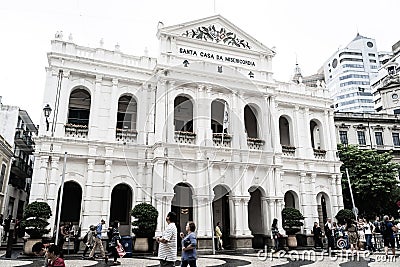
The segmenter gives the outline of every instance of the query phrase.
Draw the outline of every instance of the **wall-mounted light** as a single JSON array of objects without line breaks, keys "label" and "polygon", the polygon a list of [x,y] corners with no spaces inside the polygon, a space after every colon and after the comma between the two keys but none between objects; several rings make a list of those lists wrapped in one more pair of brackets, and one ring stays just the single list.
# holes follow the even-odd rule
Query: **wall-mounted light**
[{"label": "wall-mounted light", "polygon": [[189,63],[190,64],[188,60],[184,60],[183,63],[184,67],[188,67]]},{"label": "wall-mounted light", "polygon": [[251,70],[248,75],[249,75],[250,78],[254,78],[254,74]]},{"label": "wall-mounted light", "polygon": [[48,119],[50,115],[52,110],[49,104],[45,104],[47,105],[43,108],[44,115],[46,119],[46,131],[49,131],[49,123]]}]

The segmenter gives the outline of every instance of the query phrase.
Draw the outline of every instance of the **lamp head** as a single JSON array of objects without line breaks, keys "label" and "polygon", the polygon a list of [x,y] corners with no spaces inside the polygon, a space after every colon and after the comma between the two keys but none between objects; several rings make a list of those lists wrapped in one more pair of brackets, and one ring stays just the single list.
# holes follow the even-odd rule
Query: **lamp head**
[{"label": "lamp head", "polygon": [[44,115],[47,119],[50,115],[52,110],[49,104],[45,104],[47,105],[43,108],[44,114]]}]

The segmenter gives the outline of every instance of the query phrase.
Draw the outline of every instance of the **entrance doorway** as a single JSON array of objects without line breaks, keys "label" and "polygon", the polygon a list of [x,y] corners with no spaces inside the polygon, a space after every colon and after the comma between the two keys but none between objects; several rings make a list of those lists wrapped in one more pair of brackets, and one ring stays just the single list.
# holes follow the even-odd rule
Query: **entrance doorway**
[{"label": "entrance doorway", "polygon": [[[183,183],[179,183],[174,187],[174,191],[175,195],[171,203],[171,210],[177,214],[177,227],[178,233],[185,232],[185,226],[188,221],[193,221],[193,211],[192,188],[187,184]],[[178,247],[180,247],[181,241],[180,237],[178,235]]]},{"label": "entrance doorway", "polygon": [[213,208],[213,212],[214,230],[217,223],[220,222],[222,226],[221,225],[222,237],[223,243],[225,248],[231,248],[230,235],[230,219],[229,196],[229,192],[223,185],[218,185],[213,189],[214,193]]},{"label": "entrance doorway", "polygon": [[120,223],[119,231],[121,236],[131,235],[131,221],[132,199],[132,189],[128,185],[124,184],[118,184],[113,188],[111,196],[110,214],[109,225],[111,225],[117,219]]},{"label": "entrance doorway", "polygon": [[249,191],[250,193],[250,199],[248,203],[248,218],[249,228],[251,231],[251,233],[254,237],[252,241],[252,248],[258,248],[262,249],[264,246],[264,237],[266,233],[264,233],[264,222],[265,214],[262,214],[262,205],[261,198],[263,195],[261,189],[252,187]]},{"label": "entrance doorway", "polygon": [[[71,222],[74,225],[80,226],[81,207],[82,201],[82,191],[81,187],[77,182],[69,181],[64,184],[62,203],[61,210],[60,223],[67,223]],[[60,188],[58,193],[57,206],[58,208],[60,197]]]}]

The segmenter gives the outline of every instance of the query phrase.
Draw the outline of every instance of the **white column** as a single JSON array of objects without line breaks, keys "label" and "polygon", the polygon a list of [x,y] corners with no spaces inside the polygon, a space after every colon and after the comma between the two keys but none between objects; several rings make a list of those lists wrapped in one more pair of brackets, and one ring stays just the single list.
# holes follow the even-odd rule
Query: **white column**
[{"label": "white column", "polygon": [[137,183],[138,181],[137,188],[137,194],[135,197],[137,198],[133,201],[141,202],[143,202],[145,201],[143,180],[145,163],[143,162],[138,162],[137,171]]},{"label": "white column", "polygon": [[[276,215],[279,216],[278,221],[278,227],[280,232],[284,232],[283,226],[282,213],[283,208],[285,207],[283,199],[278,199],[275,201],[276,207]],[[272,226],[272,223],[271,224]]]},{"label": "white column", "polygon": [[319,218],[318,213],[318,209],[317,196],[317,192],[315,191],[316,187],[316,180],[317,174],[315,173],[311,173],[310,178],[310,184],[309,188],[311,189],[310,200],[310,212],[312,216],[311,219],[304,221],[308,223],[307,228],[312,229],[313,227],[313,222],[317,221],[318,223]]},{"label": "white column", "polygon": [[109,221],[109,215],[111,199],[110,189],[111,179],[112,160],[105,160],[105,175],[103,191],[102,204],[102,213],[101,217],[103,218],[107,218],[106,221]]},{"label": "white column", "polygon": [[49,181],[48,188],[48,195],[47,202],[51,208],[57,205],[58,189],[60,187],[58,187],[61,183],[61,178],[60,176],[58,164],[60,159],[59,157],[52,157],[51,160],[51,168]]},{"label": "white column", "polygon": [[[34,201],[47,201],[47,192],[46,194],[47,183],[46,179],[47,175],[47,166],[49,158],[48,156],[42,156],[44,155],[41,156],[36,158],[35,161],[35,171],[33,172],[32,183],[30,198],[30,203]],[[53,211],[53,206],[52,209]]]},{"label": "white column", "polygon": [[338,199],[338,208],[339,210],[344,208],[343,199],[342,188],[341,183],[341,179],[342,175],[343,174],[339,173],[336,178],[336,188]]},{"label": "white column", "polygon": [[232,218],[235,222],[234,226],[235,226],[233,235],[238,236],[242,234],[243,224],[242,217],[241,206],[240,204],[241,200],[239,197],[235,196],[231,197],[234,207],[234,212]]},{"label": "white column", "polygon": [[167,120],[167,115],[168,117],[167,111],[166,104],[167,106],[166,91],[166,81],[162,79],[159,79],[157,85],[156,97],[155,102],[156,107],[155,112],[156,112],[155,123],[156,127],[155,128],[155,135],[154,140],[156,142],[165,142],[166,140],[166,131],[165,124]]},{"label": "white column", "polygon": [[[174,137],[175,133],[174,120],[174,105],[175,95],[173,94],[174,90],[176,90],[174,81],[168,81],[168,83],[166,83],[166,95],[167,93],[166,100],[167,104],[166,111],[166,118],[162,125],[163,125],[164,131],[166,135],[166,142],[169,143],[175,143]],[[155,128],[159,127],[158,123]]]},{"label": "white column", "polygon": [[266,197],[261,197],[261,207],[262,225],[263,233],[267,235],[269,234],[270,227],[270,223],[272,225],[271,215],[270,215],[268,207],[268,202]]},{"label": "white column", "polygon": [[294,130],[290,133],[293,134],[293,143],[290,144],[295,147],[296,147],[296,151],[295,153],[297,157],[302,158],[306,158],[305,154],[304,147],[308,147],[304,144],[302,137],[300,129],[303,125],[300,119],[300,109],[298,105],[296,105],[294,111],[293,129]]},{"label": "white column", "polygon": [[324,132],[323,133],[324,135],[322,139],[324,143],[324,145],[323,149],[327,151],[326,159],[331,160],[335,159],[333,154],[334,154],[336,150],[337,149],[332,146],[332,142],[334,143],[336,142],[332,141],[337,139],[330,139],[332,138],[331,131],[334,124],[330,124],[329,115],[329,114],[328,110],[325,110],[324,113],[324,123],[325,127],[322,127]]},{"label": "white column", "polygon": [[108,135],[109,136],[105,137],[108,141],[115,141],[116,133],[117,114],[118,110],[118,102],[119,98],[118,91],[118,79],[114,78],[112,80],[111,97],[109,105],[110,105],[109,114],[109,120],[107,124],[108,126]]},{"label": "white column", "polygon": [[277,109],[278,105],[275,100],[275,97],[271,95],[270,100],[269,111],[271,115],[270,118],[270,123],[271,131],[270,129],[271,134],[270,139],[271,137],[271,145],[274,152],[274,153],[278,153],[281,152],[280,138],[279,131],[279,118],[277,118]]},{"label": "white column", "polygon": [[276,215],[274,207],[274,200],[269,198],[268,200],[267,198],[268,209],[270,217],[269,218],[268,229],[269,229],[268,233],[269,235],[271,234],[270,230],[271,230],[272,223],[274,218],[277,218],[279,220],[281,220],[281,216],[280,215],[279,219]]},{"label": "white column", "polygon": [[100,138],[99,134],[101,129],[99,123],[98,114],[100,114],[101,96],[101,91],[103,76],[99,75],[96,75],[94,93],[93,97],[91,100],[91,105],[89,119],[89,127],[88,138],[89,140],[96,139]]},{"label": "white column", "polygon": [[304,144],[304,151],[306,151],[305,157],[310,158],[314,158],[314,154],[311,141],[311,133],[309,129],[310,129],[310,123],[309,112],[310,112],[308,107],[304,108],[304,125],[306,126],[304,131],[303,132],[303,138],[299,140],[303,140]]},{"label": "white column", "polygon": [[332,199],[330,199],[331,211],[332,213],[330,217],[333,219],[339,210],[338,203],[338,198],[336,184],[336,175],[334,174],[332,175],[331,176],[329,180],[331,180],[330,181],[332,193]]},{"label": "white column", "polygon": [[82,225],[89,225],[91,224],[90,217],[92,214],[90,207],[91,207],[92,195],[93,177],[93,173],[95,161],[94,159],[88,159],[87,162],[87,178],[85,190],[86,192],[84,195],[84,210],[82,222]]},{"label": "white column", "polygon": [[242,197],[243,201],[243,207],[242,211],[243,217],[242,215],[243,227],[243,234],[248,236],[251,235],[251,230],[250,232],[248,221],[249,217],[248,208],[248,203],[250,199],[250,196],[246,197]]},{"label": "white column", "polygon": [[[59,99],[60,99],[58,108],[58,112],[54,135],[56,137],[65,135],[65,130],[64,126],[67,122],[68,110],[69,100],[71,89],[70,81],[71,75],[69,71],[63,70],[63,77]],[[54,87],[50,89],[52,89],[52,94],[54,94],[54,100],[50,103],[49,103],[54,110],[51,112],[54,113],[50,116],[55,116],[56,110],[55,102],[57,87],[57,77],[54,77],[55,81]],[[50,128],[49,134],[51,130],[51,123]],[[50,123],[53,121],[51,118]]]}]

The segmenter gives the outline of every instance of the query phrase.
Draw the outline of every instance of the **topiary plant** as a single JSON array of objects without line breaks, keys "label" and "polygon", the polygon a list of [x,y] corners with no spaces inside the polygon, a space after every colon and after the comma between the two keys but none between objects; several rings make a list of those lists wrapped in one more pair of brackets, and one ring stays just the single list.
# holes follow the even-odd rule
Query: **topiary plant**
[{"label": "topiary plant", "polygon": [[342,225],[346,223],[348,219],[355,220],[355,216],[353,212],[351,210],[347,209],[341,209],[343,210],[339,210],[339,211],[335,217],[337,219],[338,223],[342,224]]},{"label": "topiary plant", "polygon": [[304,219],[304,217],[300,211],[294,208],[284,208],[282,211],[282,219],[283,227],[288,235],[293,235],[300,231],[300,227],[303,226],[303,222],[300,221]]},{"label": "topiary plant", "polygon": [[50,207],[47,203],[43,202],[39,202],[35,201],[26,206],[23,216],[23,220],[21,222],[21,226],[28,235],[32,238],[40,238],[44,235],[49,233],[50,229],[45,228],[50,224],[46,221],[51,217],[52,213]]},{"label": "topiary plant", "polygon": [[156,208],[149,204],[145,203],[140,203],[135,206],[130,214],[137,219],[131,224],[134,226],[133,231],[136,237],[145,237],[149,238],[154,236],[157,224],[158,212]]}]

